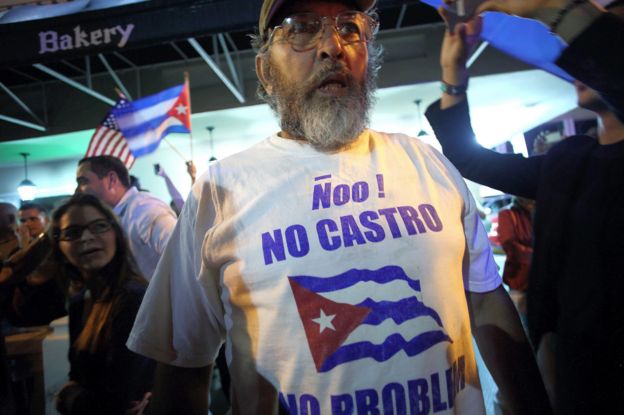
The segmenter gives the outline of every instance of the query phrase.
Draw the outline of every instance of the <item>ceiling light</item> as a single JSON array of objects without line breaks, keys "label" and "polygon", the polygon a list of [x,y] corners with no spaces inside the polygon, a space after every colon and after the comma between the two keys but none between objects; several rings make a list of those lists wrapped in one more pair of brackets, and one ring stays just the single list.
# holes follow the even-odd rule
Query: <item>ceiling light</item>
[{"label": "ceiling light", "polygon": [[28,178],[27,158],[29,155],[29,153],[20,153],[24,160],[25,179],[19,184],[17,189],[19,196],[22,201],[29,201],[34,199],[36,195],[37,189],[36,185],[31,181]]}]

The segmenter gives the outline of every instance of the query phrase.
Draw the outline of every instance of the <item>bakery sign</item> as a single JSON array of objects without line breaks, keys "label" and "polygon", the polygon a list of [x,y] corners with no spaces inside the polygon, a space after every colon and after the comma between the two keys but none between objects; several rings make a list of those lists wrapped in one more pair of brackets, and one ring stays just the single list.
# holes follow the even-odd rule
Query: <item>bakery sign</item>
[{"label": "bakery sign", "polygon": [[79,25],[75,26],[71,31],[63,33],[53,30],[41,31],[38,33],[39,43],[39,55],[61,51],[69,51],[100,46],[113,46],[119,48],[123,48],[129,41],[135,26],[131,24],[125,25],[118,25],[90,30],[85,30]]}]

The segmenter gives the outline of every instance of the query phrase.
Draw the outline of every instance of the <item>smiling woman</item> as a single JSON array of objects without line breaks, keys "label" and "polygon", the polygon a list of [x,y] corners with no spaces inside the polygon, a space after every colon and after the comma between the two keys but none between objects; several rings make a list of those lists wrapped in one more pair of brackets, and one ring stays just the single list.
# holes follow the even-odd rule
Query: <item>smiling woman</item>
[{"label": "smiling woman", "polygon": [[102,414],[123,413],[133,407],[137,409],[147,404],[153,376],[154,362],[128,350],[125,344],[144,294],[147,283],[137,272],[120,227],[112,212],[93,196],[84,194],[74,196],[54,213],[50,230],[53,241],[53,253],[62,265],[62,278],[69,297],[70,355],[70,381],[56,394],[56,409],[63,414]]}]

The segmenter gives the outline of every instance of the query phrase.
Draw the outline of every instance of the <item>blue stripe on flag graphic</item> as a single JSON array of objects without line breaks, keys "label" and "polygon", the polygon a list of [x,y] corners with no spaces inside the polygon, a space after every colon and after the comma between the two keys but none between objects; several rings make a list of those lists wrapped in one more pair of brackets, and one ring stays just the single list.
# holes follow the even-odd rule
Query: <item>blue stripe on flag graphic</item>
[{"label": "blue stripe on flag graphic", "polygon": [[382,362],[387,360],[402,350],[410,357],[414,356],[428,349],[438,343],[447,341],[453,343],[447,334],[440,330],[421,333],[409,340],[405,340],[402,335],[396,333],[388,336],[382,344],[376,345],[366,341],[349,344],[340,347],[323,362],[320,372],[326,372],[341,364],[365,358],[372,358],[378,362]]},{"label": "blue stripe on flag graphic", "polygon": [[[153,131],[158,129],[170,116],[166,114],[152,119],[142,124],[132,127],[124,129],[124,134],[127,140],[131,140],[133,138],[144,134],[149,131]],[[175,132],[185,133],[189,133],[189,131],[183,124],[179,124],[183,129]]]},{"label": "blue stripe on flag graphic", "polygon": [[[354,300],[350,304],[370,310],[358,328],[340,346],[323,361],[319,370],[324,373],[341,364],[365,358],[372,358],[379,362],[388,360],[402,350],[409,356],[414,356],[442,342],[453,342],[445,331],[442,320],[436,310],[428,306],[418,298],[421,293],[420,281],[410,278],[400,266],[390,265],[376,270],[352,269],[337,275],[328,277],[298,276],[288,277],[303,287],[318,294],[322,293],[333,298],[333,294],[339,294],[342,302],[349,296],[349,292],[356,290],[355,286],[362,281],[376,284],[375,296],[389,295],[396,298],[398,289],[401,298],[390,300],[375,300],[368,296],[364,299]],[[382,332],[384,336],[378,338],[381,343],[375,344],[370,339],[371,334],[376,337]],[[409,288],[396,286],[396,282],[409,284]],[[383,323],[392,320],[396,327]],[[401,328],[402,324],[411,324]],[[366,291],[359,291],[366,296]]]},{"label": "blue stripe on flag graphic", "polygon": [[162,91],[156,94],[145,97],[131,102],[131,106],[120,110],[116,110],[116,115],[120,117],[128,113],[139,111],[143,110],[167,100],[174,99],[178,97],[181,94],[185,84],[181,84]]},{"label": "blue stripe on flag graphic", "polygon": [[331,292],[350,287],[360,282],[374,282],[383,284],[399,280],[404,281],[414,290],[420,292],[421,289],[419,280],[413,280],[406,275],[402,268],[395,266],[388,266],[375,270],[369,270],[363,269],[361,270],[353,269],[332,277],[294,276],[291,278],[304,287],[310,290],[318,293]]},{"label": "blue stripe on flag graphic", "polygon": [[369,298],[356,305],[372,309],[371,311],[361,324],[378,325],[387,319],[392,319],[396,324],[400,324],[406,321],[419,317],[428,316],[435,320],[438,325],[442,327],[442,322],[437,312],[420,301],[415,297],[410,297],[397,301],[386,301],[376,302]]},{"label": "blue stripe on flag graphic", "polygon": [[148,154],[156,149],[160,142],[161,138],[171,133],[189,133],[188,129],[181,124],[179,125],[170,125],[159,134],[158,134],[153,130],[146,132],[142,135],[127,139],[128,145],[135,157],[139,157],[143,155]]}]

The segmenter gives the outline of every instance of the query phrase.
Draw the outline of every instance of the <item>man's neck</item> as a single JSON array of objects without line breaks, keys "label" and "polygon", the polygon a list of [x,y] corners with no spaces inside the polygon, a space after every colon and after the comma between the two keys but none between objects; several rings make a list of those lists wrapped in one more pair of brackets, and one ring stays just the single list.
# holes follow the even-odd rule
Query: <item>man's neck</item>
[{"label": "man's neck", "polygon": [[109,205],[110,205],[111,208],[115,208],[120,202],[131,188],[126,188],[120,187],[118,191],[115,194],[117,197],[111,201]]},{"label": "man's neck", "polygon": [[278,134],[278,136],[282,137],[282,138],[294,140],[299,141],[306,141],[305,138],[300,138],[284,130],[281,130]]},{"label": "man's neck", "polygon": [[609,111],[609,112],[600,113],[598,120],[598,139],[600,144],[603,145],[613,144],[618,142],[624,140],[624,123],[621,122],[614,113]]}]

